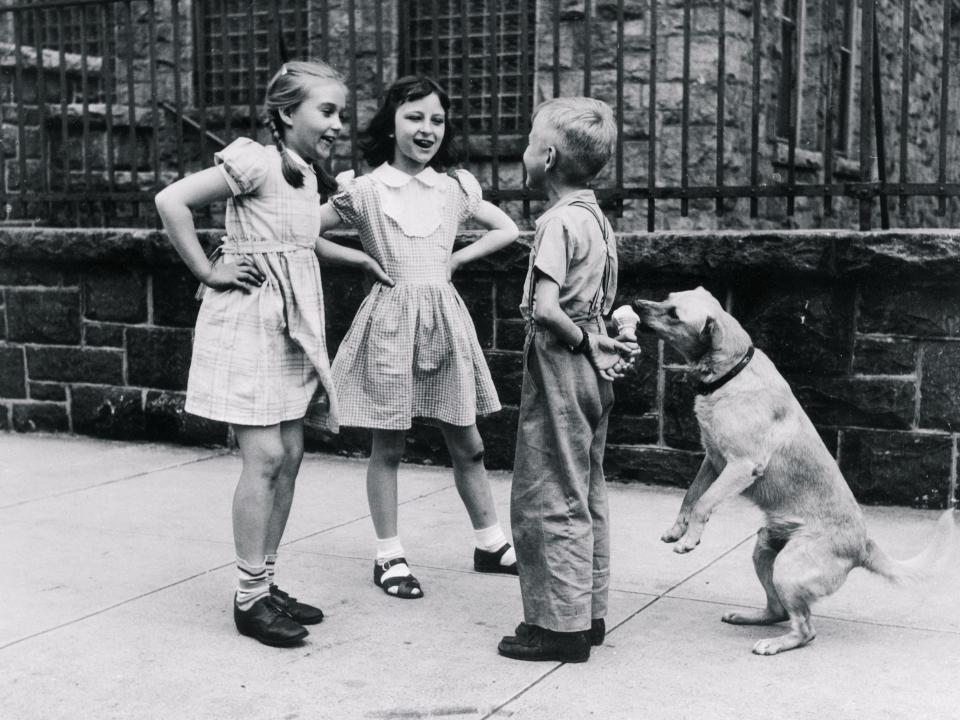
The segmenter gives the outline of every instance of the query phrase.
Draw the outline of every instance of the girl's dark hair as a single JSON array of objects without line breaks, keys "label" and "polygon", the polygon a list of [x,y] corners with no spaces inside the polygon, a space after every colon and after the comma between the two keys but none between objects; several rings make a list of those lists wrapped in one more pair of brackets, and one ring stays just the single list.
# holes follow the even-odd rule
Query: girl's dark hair
[{"label": "girl's dark hair", "polygon": [[370,166],[374,167],[393,160],[395,143],[395,116],[398,109],[404,103],[415,101],[433,94],[438,96],[446,117],[444,136],[437,152],[428,164],[434,170],[443,171],[459,162],[459,154],[454,138],[454,128],[450,121],[450,98],[440,85],[430,78],[422,75],[400,77],[387,89],[380,106],[365,129],[359,134],[358,145],[363,157]]},{"label": "girl's dark hair", "polygon": [[[268,83],[265,100],[266,112],[266,125],[281,156],[283,176],[290,185],[296,188],[302,187],[304,181],[301,169],[289,154],[284,141],[285,127],[280,117],[280,110],[291,111],[305,99],[313,82],[323,80],[344,84],[341,75],[327,64],[320,61],[291,61],[284,64]],[[320,192],[331,193],[337,189],[337,182],[318,164],[312,163]]]}]

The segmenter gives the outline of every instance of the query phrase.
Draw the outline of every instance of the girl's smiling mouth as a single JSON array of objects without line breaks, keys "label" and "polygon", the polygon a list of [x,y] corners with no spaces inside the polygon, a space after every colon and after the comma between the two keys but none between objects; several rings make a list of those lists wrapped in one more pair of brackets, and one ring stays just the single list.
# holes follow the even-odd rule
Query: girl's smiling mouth
[{"label": "girl's smiling mouth", "polygon": [[419,138],[412,140],[417,146],[426,149],[432,148],[435,143],[434,140]]}]

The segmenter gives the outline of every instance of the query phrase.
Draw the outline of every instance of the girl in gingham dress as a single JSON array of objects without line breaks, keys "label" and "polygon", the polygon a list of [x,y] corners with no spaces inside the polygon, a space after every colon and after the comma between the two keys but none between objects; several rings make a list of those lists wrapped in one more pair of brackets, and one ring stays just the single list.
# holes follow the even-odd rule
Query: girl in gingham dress
[{"label": "girl in gingham dress", "polygon": [[[238,631],[271,646],[294,645],[309,633],[303,626],[320,622],[324,614],[317,608],[297,601],[273,583],[277,551],[291,506],[295,480],[303,454],[303,423],[308,411],[327,414],[327,424],[337,429],[337,405],[325,344],[323,299],[318,258],[360,266],[388,284],[389,279],[368,255],[321,240],[318,190],[334,191],[337,184],[316,164],[327,157],[339,133],[346,92],[340,75],[323,63],[290,62],[269,83],[266,96],[268,121],[275,143],[271,148],[241,137],[215,155],[216,166],[184,178],[157,194],[156,204],[168,236],[190,270],[204,284],[203,299],[197,321],[185,409],[190,413],[230,423],[240,448],[242,468],[233,503],[233,522],[237,561],[237,587],[234,603],[234,618]],[[218,251],[222,259],[213,264],[203,253],[191,216],[194,209],[226,199],[226,237]]]},{"label": "girl in gingham dress", "polygon": [[[475,530],[474,568],[479,571],[516,574],[515,555],[498,522],[483,462],[483,445],[476,426],[476,417],[501,408],[468,311],[450,280],[457,268],[513,243],[519,234],[515,224],[498,208],[482,200],[478,182],[464,169],[447,175],[436,171],[450,165],[452,132],[448,124],[449,97],[435,82],[422,76],[400,78],[388,90],[384,101],[361,138],[364,159],[376,169],[355,181],[320,209],[324,233],[343,222],[357,227],[364,250],[378,262],[397,285],[375,284],[360,308],[333,362],[333,379],[341,405],[341,424],[372,429],[372,450],[367,473],[367,495],[378,541],[373,581],[390,596],[410,599],[423,597],[423,588],[407,566],[397,527],[397,472],[412,418],[426,418],[439,425],[453,460],[455,482]],[[490,230],[480,239],[455,253],[452,246],[460,224],[471,217]]]}]

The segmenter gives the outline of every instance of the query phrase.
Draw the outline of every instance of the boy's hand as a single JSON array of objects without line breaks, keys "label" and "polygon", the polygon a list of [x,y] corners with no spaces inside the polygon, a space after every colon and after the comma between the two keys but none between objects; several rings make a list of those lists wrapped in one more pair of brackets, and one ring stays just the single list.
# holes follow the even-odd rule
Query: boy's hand
[{"label": "boy's hand", "polygon": [[260,287],[266,278],[248,258],[241,258],[235,263],[218,262],[212,265],[208,273],[200,279],[203,284],[216,290],[224,290],[237,289],[248,294],[252,288]]},{"label": "boy's hand", "polygon": [[586,353],[591,364],[603,379],[611,381],[623,376],[633,365],[641,351],[635,342],[623,342],[621,338],[614,339],[603,335],[588,333],[588,348]]},{"label": "boy's hand", "polygon": [[363,269],[367,273],[372,277],[374,281],[379,282],[389,287],[393,287],[395,282],[388,276],[377,261],[373,257],[367,256]]}]

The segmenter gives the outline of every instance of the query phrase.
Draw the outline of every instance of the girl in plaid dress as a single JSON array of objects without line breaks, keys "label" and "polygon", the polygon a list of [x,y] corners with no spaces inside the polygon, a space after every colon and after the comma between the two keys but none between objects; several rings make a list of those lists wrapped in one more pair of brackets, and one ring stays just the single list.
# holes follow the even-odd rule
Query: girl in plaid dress
[{"label": "girl in plaid dress", "polygon": [[[319,609],[298,601],[272,583],[276,554],[292,502],[295,480],[303,454],[303,423],[309,409],[329,412],[328,424],[337,429],[337,405],[325,344],[323,299],[318,258],[364,267],[385,284],[391,281],[368,255],[321,240],[318,190],[334,191],[337,185],[317,164],[328,156],[339,133],[346,92],[341,76],[324,63],[291,62],[284,65],[267,86],[266,105],[274,146],[266,146],[242,137],[215,155],[216,166],[184,178],[157,194],[156,205],[170,239],[190,270],[203,283],[203,301],[197,320],[185,411],[231,424],[240,449],[243,467],[233,500],[233,523],[237,560],[237,588],[233,605],[237,630],[268,645],[293,646],[309,633],[303,625],[319,623],[324,615]],[[225,199],[227,236],[218,250],[220,261],[210,263],[197,238],[191,211]]]},{"label": "girl in plaid dress", "polygon": [[[358,228],[362,245],[396,283],[393,287],[377,283],[363,302],[333,362],[333,378],[341,406],[341,424],[372,429],[372,450],[367,473],[367,495],[378,541],[373,581],[389,595],[409,599],[423,597],[423,590],[407,565],[397,529],[397,473],[412,418],[426,418],[439,426],[453,460],[455,482],[475,530],[474,568],[479,571],[516,574],[515,554],[499,526],[483,461],[483,445],[476,426],[476,417],[501,408],[468,311],[450,280],[457,268],[513,243],[519,234],[516,225],[498,208],[482,200],[478,182],[464,169],[446,175],[436,171],[450,165],[452,132],[448,125],[449,97],[435,82],[422,76],[401,78],[392,85],[360,141],[365,160],[376,169],[351,184],[321,209],[322,230],[327,231],[343,222]],[[477,241],[453,253],[453,244],[460,224],[471,216],[489,231]]]}]

